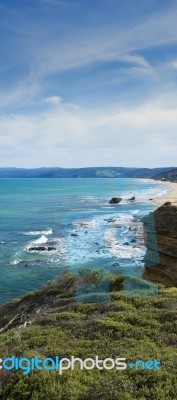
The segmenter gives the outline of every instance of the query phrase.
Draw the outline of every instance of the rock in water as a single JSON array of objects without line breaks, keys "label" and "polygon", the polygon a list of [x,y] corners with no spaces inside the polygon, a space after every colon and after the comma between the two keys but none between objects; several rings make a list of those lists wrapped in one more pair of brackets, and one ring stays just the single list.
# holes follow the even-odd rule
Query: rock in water
[{"label": "rock in water", "polygon": [[30,246],[29,251],[45,251],[46,249],[47,248],[43,246],[40,246],[36,247],[31,247]]},{"label": "rock in water", "polygon": [[121,202],[122,198],[118,197],[114,197],[110,200],[110,204],[117,204]]},{"label": "rock in water", "polygon": [[51,251],[56,250],[56,248],[52,246],[47,247],[43,246],[39,246],[37,247],[31,247],[30,246],[29,251],[40,251],[38,252],[45,251]]},{"label": "rock in water", "polygon": [[132,196],[132,197],[127,200],[131,201],[135,201],[135,196]]}]

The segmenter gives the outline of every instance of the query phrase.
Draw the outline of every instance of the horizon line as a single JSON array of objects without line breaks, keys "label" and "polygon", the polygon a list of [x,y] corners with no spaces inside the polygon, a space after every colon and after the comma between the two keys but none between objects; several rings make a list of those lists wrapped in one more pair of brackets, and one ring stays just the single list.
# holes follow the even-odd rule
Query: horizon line
[{"label": "horizon line", "polygon": [[177,166],[167,166],[149,167],[139,167],[133,166],[129,167],[125,166],[92,166],[74,167],[66,167],[52,166],[31,167],[2,167],[4,166],[0,167],[0,171],[2,169],[23,169],[27,170],[44,169],[66,169],[64,170],[71,169],[83,169],[100,168],[118,168],[135,169],[164,169],[168,168],[173,169],[177,168]]}]

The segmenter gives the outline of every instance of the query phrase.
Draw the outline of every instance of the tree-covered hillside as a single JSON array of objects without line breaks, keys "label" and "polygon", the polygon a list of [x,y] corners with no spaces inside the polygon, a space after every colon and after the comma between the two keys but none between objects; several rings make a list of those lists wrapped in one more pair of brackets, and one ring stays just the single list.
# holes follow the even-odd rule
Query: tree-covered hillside
[{"label": "tree-covered hillside", "polygon": [[163,177],[163,175],[169,171],[176,170],[176,168],[155,168],[151,169],[147,168],[137,168],[115,167],[99,167],[77,168],[57,168],[36,168],[32,169],[18,168],[0,168],[0,178],[112,178],[116,177],[135,178],[151,178],[161,173]]}]

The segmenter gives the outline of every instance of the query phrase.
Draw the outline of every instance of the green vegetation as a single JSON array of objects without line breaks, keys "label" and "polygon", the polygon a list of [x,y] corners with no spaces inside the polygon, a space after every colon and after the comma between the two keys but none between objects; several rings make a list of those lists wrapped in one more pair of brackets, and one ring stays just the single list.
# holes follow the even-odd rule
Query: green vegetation
[{"label": "green vegetation", "polygon": [[[24,377],[22,371],[14,372],[0,371],[0,400],[119,400],[142,400],[146,399],[155,400],[168,400],[177,399],[177,288],[166,289],[158,285],[158,292],[154,291],[155,285],[137,278],[129,278],[128,283],[121,277],[110,276],[110,297],[108,302],[82,302],[82,293],[79,299],[75,294],[81,282],[89,283],[89,274],[84,276],[82,272],[80,277],[74,277],[69,272],[37,292],[31,293],[18,300],[4,306],[0,311],[0,328],[6,327],[0,337],[0,355],[2,359],[14,355],[18,357],[33,357],[37,354],[40,358],[60,356],[60,357],[68,357],[74,356],[83,358],[99,356],[100,360],[109,357],[125,357],[128,363],[137,359],[145,360],[154,359],[161,361],[161,370],[140,370],[128,369],[124,371],[100,371],[96,369],[90,371],[70,370],[63,372],[62,377],[55,371],[33,371]],[[92,273],[90,281],[93,291],[96,287],[98,276]],[[26,320],[30,323],[25,327],[21,327]],[[14,318],[13,322],[7,328],[7,324]],[[152,296],[153,290],[156,295]]]},{"label": "green vegetation", "polygon": [[101,177],[110,178],[118,177],[120,177],[118,176],[122,174],[114,170],[98,170],[97,172],[96,170],[96,175],[97,177]]},{"label": "green vegetation", "polygon": [[165,171],[165,170],[158,173],[153,176],[152,175],[153,179],[154,179],[166,181],[177,182],[177,168],[172,168],[167,171]]}]

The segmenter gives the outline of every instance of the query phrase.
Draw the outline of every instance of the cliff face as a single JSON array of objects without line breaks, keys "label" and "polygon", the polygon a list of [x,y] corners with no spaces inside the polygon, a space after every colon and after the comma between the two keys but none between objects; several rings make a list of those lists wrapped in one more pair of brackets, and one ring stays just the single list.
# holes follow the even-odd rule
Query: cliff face
[{"label": "cliff face", "polygon": [[145,245],[146,243],[147,251],[145,257],[145,270],[143,276],[143,278],[165,284],[167,286],[177,286],[177,207],[169,203],[165,203],[164,205],[158,208],[155,212],[151,213],[143,219],[144,227]]}]

